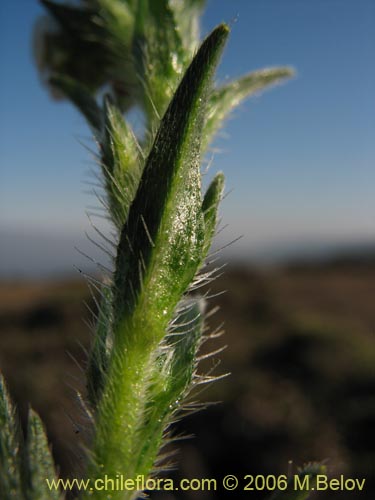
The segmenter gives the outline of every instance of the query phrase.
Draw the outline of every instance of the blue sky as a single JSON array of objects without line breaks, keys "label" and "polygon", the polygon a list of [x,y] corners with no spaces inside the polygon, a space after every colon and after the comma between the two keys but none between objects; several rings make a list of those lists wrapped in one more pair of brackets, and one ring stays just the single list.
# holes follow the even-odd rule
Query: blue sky
[{"label": "blue sky", "polygon": [[[298,73],[295,79],[246,102],[227,123],[224,136],[215,141],[220,154],[215,154],[211,175],[218,169],[226,173],[229,195],[223,203],[223,220],[230,225],[224,233],[225,241],[243,233],[243,239],[232,248],[231,253],[253,256],[277,247],[375,240],[375,67],[373,63],[375,50],[375,2],[367,0],[210,0],[203,21],[203,34],[219,22],[226,21],[232,25],[232,34],[218,73],[218,80],[237,77],[251,70],[273,65],[293,65]],[[94,201],[83,192],[86,188],[83,182],[91,160],[79,140],[88,141],[89,132],[80,115],[67,103],[52,101],[40,83],[33,63],[31,42],[34,21],[43,11],[36,0],[2,0],[0,8],[0,55],[3,72],[0,81],[0,229],[28,235],[42,234],[74,241],[88,226],[84,209]]]}]

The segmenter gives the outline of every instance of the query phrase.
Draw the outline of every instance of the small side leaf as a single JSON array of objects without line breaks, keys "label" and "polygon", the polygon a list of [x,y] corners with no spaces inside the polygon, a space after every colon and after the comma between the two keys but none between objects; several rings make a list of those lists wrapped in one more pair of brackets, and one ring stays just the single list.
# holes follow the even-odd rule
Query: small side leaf
[{"label": "small side leaf", "polygon": [[20,500],[24,498],[22,489],[21,470],[20,431],[18,427],[17,418],[15,411],[9,397],[2,374],[0,376],[0,468],[0,498],[4,500]]},{"label": "small side leaf", "polygon": [[202,14],[202,11],[206,2],[205,0],[192,0],[188,1],[170,0],[170,7],[177,21],[177,28],[185,51],[191,58],[199,45],[200,18]]},{"label": "small side leaf", "polygon": [[94,0],[96,8],[95,24],[99,26],[103,31],[103,35],[98,40],[99,45],[104,46],[107,51],[108,66],[105,75],[105,83],[109,83],[114,97],[122,112],[125,112],[138,102],[139,94],[139,84],[135,70],[134,62],[131,56],[131,49],[134,30],[135,18],[135,6],[138,2],[134,0],[130,1],[108,0]]},{"label": "small side leaf", "polygon": [[58,88],[82,113],[93,130],[95,136],[101,147],[102,158],[101,162],[111,214],[118,227],[122,227],[126,220],[130,205],[134,198],[139,182],[142,170],[143,161],[138,143],[130,126],[124,120],[118,109],[110,103],[109,96],[104,100],[104,111],[100,108],[86,87],[73,79],[65,76],[56,75],[50,78],[51,85]]},{"label": "small side leaf", "polygon": [[214,90],[211,95],[209,102],[209,109],[204,132],[204,146],[207,147],[215,134],[222,125],[224,121],[232,110],[236,107],[246,98],[259,91],[293,76],[294,72],[292,68],[277,68],[265,69],[253,72],[237,80],[233,81]]},{"label": "small side leaf", "polygon": [[205,258],[210,248],[217,226],[218,207],[223,195],[224,187],[224,175],[220,171],[215,177],[208,188],[204,197],[202,205],[202,209],[204,217],[205,225],[204,259]]},{"label": "small side leaf", "polygon": [[165,0],[139,0],[133,43],[133,51],[139,77],[144,84],[144,105],[149,122],[149,128],[153,129],[158,122],[159,116],[163,115],[171,99],[179,81],[187,65],[189,55],[184,51],[179,33],[177,29],[176,22],[173,11]]},{"label": "small side leaf", "polygon": [[170,364],[170,372],[168,378],[168,397],[174,409],[178,409],[181,401],[185,396],[187,391],[190,387],[196,368],[196,357],[199,346],[201,342],[203,331],[203,312],[205,307],[205,303],[204,299],[184,299],[179,306],[182,311],[175,320],[171,332],[166,340],[167,344],[173,349],[173,357]]},{"label": "small side leaf", "polygon": [[[288,488],[283,491],[276,491],[269,500],[308,500],[311,494],[316,488],[316,482],[317,476],[321,474],[326,475],[326,467],[319,463],[309,463],[299,471],[297,475],[292,475],[288,482]],[[298,483],[295,481],[298,480]]]},{"label": "small side leaf", "polygon": [[105,382],[105,378],[108,366],[111,349],[111,317],[112,313],[111,308],[112,307],[111,300],[112,294],[110,289],[104,286],[101,291],[103,295],[100,304],[100,309],[93,341],[88,362],[87,371],[87,382],[88,398],[94,409],[100,398]]},{"label": "small side leaf", "polygon": [[42,421],[34,411],[30,410],[29,414],[28,423],[27,444],[26,448],[27,454],[27,474],[29,486],[27,493],[27,500],[61,500],[62,498],[60,491],[48,487],[47,480],[51,481],[56,480],[56,473],[54,468],[54,464]]},{"label": "small side leaf", "polygon": [[134,199],[138,188],[143,168],[143,159],[141,155],[140,147],[129,124],[126,123],[118,109],[110,104],[109,99],[105,99],[104,107],[105,123],[104,137],[101,144],[102,154],[102,168],[109,200],[109,205],[113,219],[119,229],[123,227],[127,219],[130,206]]}]

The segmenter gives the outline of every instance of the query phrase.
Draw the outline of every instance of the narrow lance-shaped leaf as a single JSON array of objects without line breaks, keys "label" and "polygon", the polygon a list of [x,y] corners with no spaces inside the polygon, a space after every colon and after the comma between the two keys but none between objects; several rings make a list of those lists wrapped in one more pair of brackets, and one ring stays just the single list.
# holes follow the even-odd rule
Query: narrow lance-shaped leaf
[{"label": "narrow lance-shaped leaf", "polygon": [[174,15],[169,3],[164,0],[139,0],[138,5],[133,44],[133,52],[139,79],[143,86],[143,101],[148,120],[148,127],[151,131],[158,125],[159,117],[163,115],[168,105],[188,63],[189,54],[184,50]]},{"label": "narrow lance-shaped leaf", "polygon": [[110,84],[111,93],[122,112],[126,111],[138,103],[140,91],[131,51],[132,41],[134,33],[136,0],[129,1],[115,0],[92,0],[95,8],[96,15],[94,18],[95,22],[104,32],[102,36],[98,41],[101,45],[105,47],[107,52],[108,65],[105,75],[106,82]]},{"label": "narrow lance-shaped leaf", "polygon": [[206,2],[205,0],[191,0],[187,1],[171,0],[170,3],[170,7],[174,14],[176,21],[176,28],[178,31],[185,51],[187,55],[192,57],[198,46],[200,38],[199,36],[200,18],[203,9]]},{"label": "narrow lance-shaped leaf", "polygon": [[28,484],[26,496],[27,500],[62,500],[62,493],[57,489],[49,488],[47,481],[51,484],[56,478],[53,460],[42,421],[34,411],[30,410],[28,420],[26,453],[27,451],[27,478]]},{"label": "narrow lance-shaped leaf", "polygon": [[213,137],[233,109],[239,105],[244,99],[259,91],[293,76],[294,72],[291,68],[273,68],[256,71],[249,74],[237,80],[233,81],[214,90],[211,95],[209,101],[209,108],[204,131],[204,150],[209,145]]},{"label": "narrow lance-shaped leaf", "polygon": [[162,319],[166,325],[182,294],[187,288],[201,263],[204,244],[204,223],[201,205],[200,178],[200,145],[206,99],[213,71],[229,29],[223,24],[217,28],[205,41],[188,69],[162,121],[152,149],[148,158],[136,197],[130,209],[128,220],[123,229],[118,249],[115,278],[115,321],[119,322],[125,311],[128,316],[138,301],[143,300],[143,310],[148,310],[148,317]]},{"label": "narrow lance-shaped leaf", "polygon": [[[111,40],[105,40],[111,44],[111,49],[117,52],[121,47],[129,52],[135,17],[135,6],[136,2],[113,0],[92,0],[95,6],[95,13],[100,16],[100,20],[97,20],[97,24],[103,26],[105,30],[111,34]],[[126,55],[126,52],[121,55]],[[115,55],[120,56],[121,54],[117,54]]]},{"label": "narrow lance-shaped leaf", "polygon": [[105,379],[109,361],[112,341],[111,334],[112,312],[112,294],[110,289],[104,286],[101,291],[103,295],[100,304],[100,309],[98,312],[98,317],[93,341],[88,361],[87,372],[87,382],[88,398],[93,408],[95,408],[99,400],[105,385]]},{"label": "narrow lance-shaped leaf", "polygon": [[52,85],[60,89],[82,113],[91,127],[98,143],[101,148],[101,163],[110,212],[113,220],[120,229],[125,223],[130,206],[135,196],[142,171],[143,160],[141,156],[141,151],[130,125],[125,122],[121,114],[116,107],[110,104],[108,96],[104,102],[104,111],[99,107],[87,88],[71,78],[56,75],[50,79]]},{"label": "narrow lance-shaped leaf", "polygon": [[20,500],[24,498],[22,489],[21,474],[21,465],[20,434],[17,422],[15,411],[8,395],[2,375],[0,375],[0,468],[0,498],[4,500]]},{"label": "narrow lance-shaped leaf", "polygon": [[119,230],[123,227],[127,219],[130,206],[134,199],[138,188],[142,172],[144,160],[141,155],[141,151],[134,134],[129,124],[125,122],[121,114],[116,107],[111,104],[107,97],[104,103],[105,127],[101,144],[101,152],[102,154],[101,163],[110,210],[112,218]]},{"label": "narrow lance-shaped leaf", "polygon": [[210,248],[213,237],[214,237],[217,226],[218,207],[223,195],[224,187],[224,176],[220,171],[215,177],[208,188],[204,197],[202,205],[202,210],[204,215],[205,227],[204,258],[206,256]]}]

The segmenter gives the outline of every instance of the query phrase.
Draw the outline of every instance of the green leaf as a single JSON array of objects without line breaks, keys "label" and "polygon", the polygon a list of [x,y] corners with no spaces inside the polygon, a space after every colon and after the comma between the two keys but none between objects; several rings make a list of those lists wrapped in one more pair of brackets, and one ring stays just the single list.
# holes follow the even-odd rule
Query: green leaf
[{"label": "green leaf", "polygon": [[265,69],[253,72],[237,80],[233,81],[214,90],[211,95],[209,102],[209,109],[204,132],[204,149],[207,148],[213,137],[233,109],[239,105],[243,100],[253,94],[293,76],[294,72],[292,68],[275,68]]},{"label": "green leaf", "polygon": [[138,103],[140,91],[137,77],[131,52],[135,21],[136,0],[129,1],[119,0],[93,0],[95,7],[96,17],[94,18],[95,22],[104,32],[98,43],[106,48],[107,52],[107,59],[109,63],[105,73],[105,84],[109,84],[112,91],[111,93],[122,112],[126,111]]},{"label": "green leaf", "polygon": [[205,229],[204,258],[206,257],[211,245],[217,226],[218,207],[223,195],[224,187],[224,176],[220,171],[215,177],[207,190],[203,200],[202,207],[203,215],[204,213]]},{"label": "green leaf", "polygon": [[186,68],[189,58],[184,49],[176,24],[176,20],[168,2],[164,0],[139,0],[138,5],[133,45],[133,52],[137,67],[138,76],[144,87],[143,92],[143,100],[145,109],[149,122],[148,126],[151,130],[158,124],[159,118],[163,115]]},{"label": "green leaf", "polygon": [[111,105],[107,98],[104,105],[105,124],[104,137],[101,142],[102,156],[102,168],[106,186],[106,190],[109,200],[109,205],[112,217],[117,227],[121,230],[127,219],[130,206],[134,199],[138,188],[143,168],[144,161],[142,157],[140,147],[129,124],[126,123],[121,114],[115,106]]},{"label": "green leaf", "polygon": [[229,31],[225,25],[221,25],[205,40],[186,73],[160,125],[154,144],[147,160],[138,191],[120,238],[116,263],[115,284],[115,322],[132,311],[136,304],[142,303],[140,310],[148,310],[148,317],[159,319],[165,326],[175,307],[194,276],[201,262],[204,245],[204,222],[201,208],[200,175],[200,143],[205,110],[205,102],[210,87],[212,74]]},{"label": "green leaf", "polygon": [[185,51],[188,56],[193,57],[196,50],[199,45],[200,35],[199,36],[200,28],[200,19],[206,0],[191,0],[187,1],[175,0],[170,0],[169,5],[174,14],[178,31]]},{"label": "green leaf", "polygon": [[[105,39],[101,41],[104,42],[111,55],[111,64],[115,67],[124,62],[124,59],[129,59],[130,52],[135,20],[134,6],[129,2],[118,0],[94,0],[96,17],[94,22],[103,29],[105,34]],[[130,76],[125,73],[119,73],[118,77],[125,80]]]},{"label": "green leaf", "polygon": [[100,309],[98,312],[98,317],[93,341],[89,357],[87,369],[87,382],[88,398],[93,408],[95,408],[99,400],[105,385],[105,379],[108,367],[110,356],[112,340],[111,336],[112,330],[112,293],[110,288],[103,286],[101,290],[102,294],[102,299],[100,303]]},{"label": "green leaf", "polygon": [[127,218],[129,208],[135,196],[141,175],[143,166],[140,147],[131,128],[124,120],[117,108],[110,103],[109,96],[105,99],[103,112],[86,87],[70,78],[57,75],[51,78],[51,84],[59,88],[83,114],[92,128],[101,149],[101,165],[112,218],[119,228],[123,226]]},{"label": "green leaf", "polygon": [[3,377],[0,374],[0,496],[1,500],[60,500],[61,496],[59,491],[50,490],[45,479],[55,479],[56,475],[51,454],[49,448],[43,425],[39,417],[31,410],[29,414],[26,446],[22,441],[22,433],[18,426],[17,416],[6,389]]},{"label": "green leaf", "polygon": [[22,489],[21,468],[20,431],[18,427],[17,416],[9,397],[2,374],[0,377],[0,468],[0,498],[3,500],[20,500],[24,498]]},{"label": "green leaf", "polygon": [[27,443],[26,449],[27,453],[27,474],[29,485],[27,491],[27,500],[62,500],[62,495],[58,490],[50,489],[47,484],[46,479],[50,481],[56,480],[56,474],[53,459],[49,447],[43,424],[39,417],[34,411],[30,410],[28,420]]},{"label": "green leaf", "polygon": [[59,88],[83,114],[92,128],[101,149],[101,165],[112,218],[120,229],[125,223],[130,205],[135,197],[143,167],[143,160],[140,147],[130,126],[124,120],[118,109],[110,103],[110,97],[105,98],[103,112],[85,86],[70,78],[57,75],[51,78],[51,84]]},{"label": "green leaf", "polygon": [[95,92],[106,81],[110,62],[110,53],[107,46],[103,42],[106,36],[105,28],[95,21],[95,11],[88,6],[80,8],[53,2],[48,0],[41,1],[57,24],[57,28],[46,24],[45,18],[41,18],[41,22],[37,22],[34,36],[35,54],[39,69],[48,82],[51,74],[56,74],[68,76],[89,88],[91,92]]},{"label": "green leaf", "polygon": [[[131,44],[135,20],[132,3],[119,0],[93,0],[77,6],[69,6],[49,0],[41,0],[53,19],[57,22],[57,26],[47,26],[44,18],[40,18],[34,33],[35,56],[40,72],[49,85],[50,76],[55,74],[67,76],[83,85],[92,93],[99,91],[105,84],[109,85],[112,94],[120,108],[125,111],[135,104],[138,98],[138,84],[131,55]],[[56,87],[52,87],[53,95],[57,96]]]},{"label": "green leaf", "polygon": [[169,399],[169,406],[173,406],[174,410],[178,409],[181,401],[185,396],[187,391],[190,387],[196,368],[196,355],[202,338],[203,328],[203,313],[205,304],[203,299],[185,299],[178,305],[181,312],[177,312],[168,336],[166,339],[167,351],[173,352],[172,358],[166,361],[164,371],[167,375],[165,382],[166,386],[165,390],[161,397]]},{"label": "green leaf", "polygon": [[[292,475],[288,481],[288,488],[283,491],[276,491],[269,500],[308,500],[311,494],[314,490],[316,486],[316,477],[321,474],[326,474],[326,468],[324,465],[317,463],[310,463],[300,470],[297,475],[299,482],[297,486],[296,483],[295,475]],[[299,485],[303,485],[308,484],[308,489],[300,489]],[[307,477],[309,478],[307,483],[303,481]]]}]

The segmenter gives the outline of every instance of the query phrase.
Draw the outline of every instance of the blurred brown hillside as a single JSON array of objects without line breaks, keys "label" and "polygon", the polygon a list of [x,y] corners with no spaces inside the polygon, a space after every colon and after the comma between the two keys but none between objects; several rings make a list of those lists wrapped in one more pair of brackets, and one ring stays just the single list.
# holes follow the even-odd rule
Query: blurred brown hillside
[{"label": "blurred brown hillside", "polygon": [[[217,304],[222,308],[209,321],[213,329],[225,321],[226,335],[204,346],[213,350],[225,344],[229,346],[220,356],[222,361],[215,373],[231,372],[231,376],[211,386],[200,399],[221,402],[178,423],[176,433],[195,434],[194,439],[180,442],[179,467],[175,474],[184,477],[215,477],[219,479],[227,474],[235,474],[240,478],[248,474],[286,474],[290,459],[296,466],[310,460],[325,459],[332,477],[342,473],[349,477],[366,478],[365,492],[338,492],[316,495],[318,499],[369,500],[374,499],[375,351],[375,264],[348,264],[299,266],[265,272],[255,271],[244,267],[232,268],[211,284],[211,292],[227,291],[211,300],[212,307]],[[90,333],[83,320],[91,317],[82,301],[94,308],[85,283],[80,281],[12,282],[0,282],[0,365],[23,417],[29,402],[40,413],[46,423],[55,455],[64,476],[80,470],[81,454],[78,444],[85,424],[76,401],[74,388],[84,394],[84,376],[80,367],[84,364]],[[188,492],[174,496],[167,494],[152,494],[153,498],[174,499],[249,498],[249,492]],[[267,497],[264,492],[252,494],[258,500]],[[209,369],[216,361],[209,359],[204,368]]]}]

